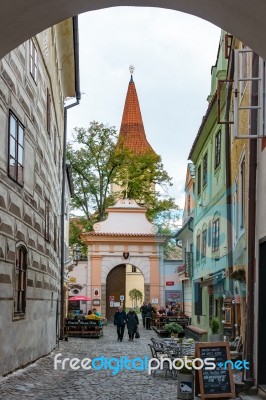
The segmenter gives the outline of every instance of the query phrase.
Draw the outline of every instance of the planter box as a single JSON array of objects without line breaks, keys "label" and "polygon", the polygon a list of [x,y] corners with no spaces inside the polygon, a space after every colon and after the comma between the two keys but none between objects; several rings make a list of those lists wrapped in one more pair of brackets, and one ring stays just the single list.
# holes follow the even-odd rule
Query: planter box
[{"label": "planter box", "polygon": [[67,339],[68,336],[89,337],[94,337],[98,338],[102,336],[103,334],[103,330],[99,320],[81,320],[69,319],[65,319],[64,328],[64,335]]},{"label": "planter box", "polygon": [[209,341],[212,342],[219,342],[224,341],[224,335],[222,334],[210,334],[209,337]]}]

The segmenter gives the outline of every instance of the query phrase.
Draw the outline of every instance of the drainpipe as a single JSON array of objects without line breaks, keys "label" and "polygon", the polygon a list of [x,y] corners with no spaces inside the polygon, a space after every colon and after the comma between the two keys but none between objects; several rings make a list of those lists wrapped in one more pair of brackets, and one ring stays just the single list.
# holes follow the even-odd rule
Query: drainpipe
[{"label": "drainpipe", "polygon": [[[245,371],[245,382],[253,386],[254,382],[254,303],[254,295],[255,273],[255,229],[256,207],[256,180],[257,158],[257,139],[251,139],[249,142],[249,179],[248,202],[248,262],[247,297],[246,331],[246,341],[245,350],[246,359],[249,363],[249,369]],[[257,135],[257,128],[258,114],[257,110],[251,110],[251,121],[250,130],[252,135]],[[251,105],[256,105],[258,98],[258,81],[252,81]],[[252,70],[253,76],[258,76],[259,70],[259,58],[257,54],[253,53],[252,66]]]},{"label": "drainpipe", "polygon": [[[231,277],[233,270],[233,260],[232,225],[232,191],[231,172],[230,141],[230,131],[229,124],[225,124],[225,145],[226,167],[226,192],[227,196],[226,201],[227,225],[227,247],[228,251],[227,256],[228,266],[229,286],[229,290],[233,295],[233,285]],[[226,103],[225,120],[229,121],[231,102],[232,90],[233,84],[232,82],[234,74],[234,53],[232,50],[231,62],[229,66],[228,77],[229,82],[226,95]],[[233,315],[233,321],[235,325],[235,315]],[[235,327],[234,328],[234,335],[236,334]]]},{"label": "drainpipe", "polygon": [[79,62],[79,51],[78,28],[78,17],[74,15],[73,20],[73,33],[74,49],[75,71],[75,83],[76,101],[69,105],[64,107],[64,124],[63,143],[62,166],[62,181],[61,204],[61,236],[60,240],[61,246],[61,280],[60,284],[61,288],[60,318],[60,338],[62,341],[64,334],[64,306],[65,302],[64,287],[64,281],[65,259],[65,240],[64,242],[65,234],[65,195],[66,173],[66,156],[67,134],[67,110],[79,104],[81,98],[80,87]]}]

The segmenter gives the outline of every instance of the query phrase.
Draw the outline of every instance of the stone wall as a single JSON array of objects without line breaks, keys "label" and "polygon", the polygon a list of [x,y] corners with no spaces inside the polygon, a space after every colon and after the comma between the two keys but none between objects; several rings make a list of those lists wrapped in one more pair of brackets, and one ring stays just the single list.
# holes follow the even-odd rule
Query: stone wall
[{"label": "stone wall", "polygon": [[[63,101],[60,84],[59,66],[57,62],[56,42],[53,37],[53,27],[33,39],[38,55],[38,72],[36,83],[30,73],[29,41],[21,45],[0,61],[0,112],[1,134],[0,169],[0,368],[0,373],[5,374],[51,351],[56,346],[56,314],[60,277],[59,243],[60,235],[60,217],[61,167],[63,124]],[[9,153],[8,144],[9,114],[10,110],[24,126],[24,183],[20,185],[8,176],[8,161]],[[26,273],[26,306],[25,313],[16,314],[14,308],[16,260],[16,250],[19,245],[23,245],[27,252]],[[51,96],[51,131],[47,132],[47,90]],[[45,237],[45,199],[49,199],[49,237]],[[46,53],[42,52],[45,37],[46,43]],[[53,105],[57,103],[57,111]]]}]

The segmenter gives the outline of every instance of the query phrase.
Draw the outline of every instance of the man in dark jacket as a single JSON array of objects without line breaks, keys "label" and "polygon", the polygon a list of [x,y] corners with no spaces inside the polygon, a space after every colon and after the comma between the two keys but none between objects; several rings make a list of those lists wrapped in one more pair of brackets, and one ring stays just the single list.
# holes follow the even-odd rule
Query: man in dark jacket
[{"label": "man in dark jacket", "polygon": [[144,301],[142,306],[140,307],[140,311],[142,315],[142,318],[143,326],[145,329],[145,314],[147,306],[147,303]]},{"label": "man in dark jacket", "polygon": [[137,328],[139,323],[138,317],[134,310],[132,309],[130,309],[127,315],[127,326],[129,337],[129,341],[134,341],[134,337],[136,332],[137,332]]},{"label": "man in dark jacket", "polygon": [[152,329],[150,328],[152,316],[152,311],[153,311],[151,303],[149,303],[145,310],[145,325],[147,330],[148,330]]},{"label": "man in dark jacket", "polygon": [[121,341],[122,343],[124,332],[125,326],[127,322],[127,317],[125,312],[121,306],[120,306],[114,316],[114,325],[118,326],[117,327],[118,341]]}]

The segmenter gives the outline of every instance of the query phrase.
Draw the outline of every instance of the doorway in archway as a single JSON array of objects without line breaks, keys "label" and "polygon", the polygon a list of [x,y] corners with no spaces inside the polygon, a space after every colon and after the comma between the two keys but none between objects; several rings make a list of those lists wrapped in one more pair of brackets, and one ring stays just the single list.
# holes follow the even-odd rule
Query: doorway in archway
[{"label": "doorway in archway", "polygon": [[130,264],[120,264],[112,269],[109,273],[106,280],[106,316],[109,321],[113,320],[115,312],[117,311],[119,305],[122,305],[126,311],[130,308],[138,309],[142,303],[145,297],[144,282],[144,277],[142,273],[139,268],[134,265]]},{"label": "doorway in archway", "polygon": [[119,305],[123,303],[123,306],[125,300],[126,282],[126,266],[124,263],[113,268],[109,273],[106,280],[106,317],[108,321],[113,320],[115,312],[116,312]]}]

